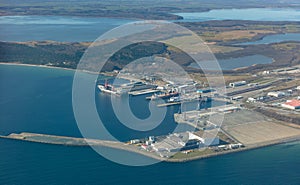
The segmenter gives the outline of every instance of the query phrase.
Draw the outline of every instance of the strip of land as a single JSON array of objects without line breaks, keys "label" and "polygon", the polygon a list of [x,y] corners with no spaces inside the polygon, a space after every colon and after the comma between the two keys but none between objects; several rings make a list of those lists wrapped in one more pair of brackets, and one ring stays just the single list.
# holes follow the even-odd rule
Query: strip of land
[{"label": "strip of land", "polygon": [[255,143],[250,143],[246,147],[228,150],[216,150],[212,147],[195,150],[191,151],[187,153],[179,152],[169,158],[165,158],[161,157],[154,152],[150,152],[142,149],[139,145],[134,145],[127,143],[112,141],[105,140],[91,139],[80,138],[60,136],[43,134],[29,133],[24,132],[19,134],[13,133],[7,136],[0,136],[0,138],[7,139],[12,139],[47,144],[51,144],[69,146],[98,146],[107,147],[120,150],[123,150],[139,154],[148,157],[161,161],[174,162],[183,162],[200,159],[216,156],[237,152],[239,152],[257,148],[289,142],[296,141],[300,140],[300,130],[299,129],[297,133],[293,130],[293,134],[287,135],[281,135],[278,137],[270,139],[270,138],[265,139],[264,142]]},{"label": "strip of land", "polygon": [[71,137],[52,135],[42,134],[23,132],[19,134],[13,133],[7,136],[0,136],[0,138],[8,139],[12,139],[25,141],[32,142],[47,144],[61,145],[68,146],[82,146],[80,147],[87,146],[101,146],[106,147],[123,150],[140,154],[149,157],[159,160],[163,160],[160,157],[139,149],[140,148],[133,146],[135,145],[130,145],[126,143],[116,141],[112,141],[95,139],[90,139]]}]

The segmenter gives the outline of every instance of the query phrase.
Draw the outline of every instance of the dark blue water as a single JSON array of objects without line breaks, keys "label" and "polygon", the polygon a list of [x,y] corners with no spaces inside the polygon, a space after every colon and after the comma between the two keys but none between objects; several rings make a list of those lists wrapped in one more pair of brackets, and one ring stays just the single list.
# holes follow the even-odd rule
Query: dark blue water
[{"label": "dark blue water", "polygon": [[[73,114],[72,103],[72,85],[74,72],[58,69],[53,69],[36,67],[0,65],[0,85],[1,89],[0,100],[0,104],[2,108],[0,114],[1,121],[0,128],[0,134],[8,134],[14,132],[30,132],[81,137]],[[99,93],[96,89],[95,96],[98,112],[106,127],[119,139],[125,141],[135,138],[143,138],[152,135],[159,135],[171,133],[177,125],[174,121],[173,113],[178,111],[178,106],[168,108],[166,117],[161,125],[149,132],[139,132],[129,129],[121,123],[113,113],[110,96],[106,94]],[[131,97],[129,101],[133,112],[136,116],[142,119],[147,118],[150,114],[148,106],[148,102],[144,96]],[[190,127],[185,125],[180,125],[184,131]]]},{"label": "dark blue water", "polygon": [[[131,167],[119,165],[109,161],[100,156],[89,147],[69,147],[0,139],[0,184],[122,184],[224,184],[300,184],[299,174],[300,166],[300,143],[285,144],[276,146],[201,160],[178,164],[168,163],[161,163],[145,167]],[[20,132],[24,131],[73,136],[80,136],[72,111],[71,92],[73,71],[32,67],[0,65],[0,106],[0,128],[1,134],[7,134],[11,132]],[[118,122],[111,113],[107,111],[108,124],[117,136],[125,140],[131,137],[142,136],[146,133],[137,133],[121,127]],[[175,125],[171,113],[178,108],[174,107],[167,111],[169,115],[163,124],[151,133],[156,134],[168,133]],[[109,110],[109,99],[104,95],[96,94],[100,115],[102,109]],[[146,117],[149,113],[145,104],[139,103],[140,107],[133,111],[137,116]],[[143,101],[142,99],[133,99],[131,103]]]},{"label": "dark blue water", "polygon": [[280,184],[300,184],[299,172],[300,166],[299,156],[300,148],[300,143],[293,143],[227,155],[184,163],[161,163],[150,166],[142,167],[134,167],[122,166],[111,162],[101,157],[90,148],[74,147],[68,147],[8,140],[0,140],[1,151],[0,152],[0,184],[70,184],[74,185],[81,184],[125,184],[129,185],[134,184],[155,184],[159,185],[164,184],[177,185],[194,184]]},{"label": "dark blue water", "polygon": [[[50,40],[68,42],[93,41],[103,34],[111,29],[126,23],[132,22],[136,20],[130,19],[104,18],[83,17],[61,16],[0,16],[0,41],[33,41]],[[178,13],[176,14],[185,17],[181,22],[194,22],[214,20],[243,20],[266,21],[300,21],[300,9],[276,8],[253,8],[251,9],[224,9],[212,10],[208,12]]]},{"label": "dark blue water", "polygon": [[207,12],[203,12],[181,13],[177,13],[175,14],[184,17],[183,21],[195,22],[213,20],[241,20],[264,21],[300,21],[300,9],[284,8],[251,8],[247,9],[222,9],[212,10]]},{"label": "dark blue water", "polygon": [[41,41],[48,40],[68,42],[93,41],[98,38],[102,34],[120,25],[134,21],[133,19],[100,18],[82,17],[60,16],[0,16],[0,41]]}]

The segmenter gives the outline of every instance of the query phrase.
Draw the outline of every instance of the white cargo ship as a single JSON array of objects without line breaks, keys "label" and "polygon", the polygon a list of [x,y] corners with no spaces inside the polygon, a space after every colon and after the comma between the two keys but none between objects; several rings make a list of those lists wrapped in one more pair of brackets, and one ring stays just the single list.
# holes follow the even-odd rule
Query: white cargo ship
[{"label": "white cargo ship", "polygon": [[113,85],[109,84],[106,80],[104,85],[99,84],[98,86],[97,84],[98,89],[102,92],[111,94],[116,95],[120,95],[124,93],[127,93],[127,91],[126,91],[121,88],[115,88]]},{"label": "white cargo ship", "polygon": [[115,91],[113,87],[110,87],[110,88],[104,85],[99,85],[97,86],[100,91],[103,92],[112,94],[116,94],[117,96],[118,92],[116,91]]},{"label": "white cargo ship", "polygon": [[140,82],[134,82],[126,84],[123,84],[117,87],[114,86],[110,84],[109,84],[106,80],[104,85],[98,84],[97,86],[100,91],[106,93],[108,93],[116,95],[121,95],[126,94],[130,92],[136,92],[138,93],[140,91],[144,93],[148,91],[145,90],[152,91],[157,87],[155,85],[147,84]]}]

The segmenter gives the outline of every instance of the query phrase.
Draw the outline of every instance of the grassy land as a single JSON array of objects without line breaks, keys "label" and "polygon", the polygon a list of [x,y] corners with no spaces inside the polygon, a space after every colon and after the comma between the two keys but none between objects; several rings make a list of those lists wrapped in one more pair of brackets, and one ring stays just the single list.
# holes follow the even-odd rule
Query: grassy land
[{"label": "grassy land", "polygon": [[248,21],[228,20],[226,21],[218,21],[196,22],[191,23],[189,22],[178,23],[183,26],[184,26],[197,33],[204,40],[208,42],[216,42],[220,44],[229,44],[236,43],[253,40],[258,40],[262,38],[267,35],[273,34],[284,33],[300,33],[300,22],[278,22],[256,21]]},{"label": "grassy land", "polygon": [[[207,34],[204,38],[204,42],[215,55],[219,59],[224,59],[240,57],[258,54],[264,55],[274,59],[273,64],[261,64],[233,71],[224,71],[226,82],[249,79],[251,77],[246,73],[252,73],[258,71],[290,66],[300,64],[300,42],[294,42],[277,43],[265,45],[233,46],[229,42],[237,42],[242,40],[257,39],[257,36],[261,37],[261,35],[268,34],[287,32],[287,28],[294,29],[299,27],[300,23],[296,22],[267,22],[245,21],[210,21],[202,23],[179,23],[192,30],[200,35]],[[14,43],[4,42],[0,42],[0,62],[17,62],[27,64],[48,65],[69,68],[76,68],[79,61],[85,50],[91,43],[86,42],[78,43],[64,43],[45,41],[43,42],[28,42],[22,43],[18,42]],[[154,55],[169,58],[185,68],[187,71],[197,73],[202,72],[197,69],[187,67],[193,62],[193,59],[183,52],[173,47],[155,43],[144,43],[130,46],[115,54],[106,66],[105,70],[107,71],[120,68],[132,61],[139,58]],[[185,45],[178,40],[167,40],[174,45],[182,45],[187,48],[191,48],[191,52],[199,50],[199,43],[194,43],[188,36],[183,36],[183,39],[190,39],[189,45]],[[244,74],[230,77],[226,73]],[[211,33],[209,40],[207,33]],[[263,26],[263,29],[258,29],[259,26]],[[203,79],[203,76],[194,76]],[[207,47],[203,49],[207,52]],[[254,27],[257,29],[249,29]]]},{"label": "grassy land", "polygon": [[218,33],[212,37],[211,38],[211,39],[216,40],[225,41],[238,40],[243,39],[247,39],[249,40],[256,36],[260,34],[264,34],[277,33],[274,31],[269,30],[265,29],[267,30],[241,30],[227,31],[220,33]]},{"label": "grassy land", "polygon": [[[246,74],[232,75],[228,75],[224,74],[223,76],[224,78],[225,84],[228,84],[232,82],[244,80],[249,81],[253,79],[254,78],[250,75]],[[205,75],[198,73],[193,73],[189,75],[195,80],[199,82],[206,83],[207,83],[207,79]],[[210,80],[214,83],[212,84],[218,84],[219,78],[220,77],[217,77],[209,76]]]},{"label": "grassy land", "polygon": [[262,84],[270,82],[274,80],[275,79],[267,78],[260,78],[262,77],[255,79],[250,81],[250,83],[257,83]]},{"label": "grassy land", "polygon": [[273,46],[273,48],[277,50],[285,51],[288,50],[293,50],[298,48],[299,47],[299,43],[280,43]]},{"label": "grassy land", "polygon": [[[18,43],[0,42],[0,62],[15,62],[27,64],[46,65],[69,68],[76,68],[79,61],[88,45],[87,43],[69,43],[47,42],[34,42]],[[253,46],[248,46],[243,49],[222,53],[214,53],[218,59],[224,59],[259,54],[274,58],[274,62],[270,64],[251,66],[240,70],[224,72],[226,82],[229,82],[241,79],[242,80],[252,78],[247,73],[264,70],[268,70],[276,68],[292,66],[300,64],[300,53],[298,52],[300,48],[300,43],[290,43],[297,47],[287,48],[281,48],[277,50],[277,44],[272,44],[263,46],[259,45]],[[187,67],[194,61],[187,54],[181,51],[175,50],[162,44],[147,44],[143,43],[126,47],[112,56],[110,60],[105,67],[106,72],[107,71],[115,69],[119,69],[130,62],[142,57],[150,56],[154,55],[168,58],[185,68],[192,73],[197,73],[202,72],[196,69]],[[233,73],[238,74],[244,73],[241,75],[229,76],[229,72],[232,75]],[[203,80],[204,76],[195,76],[195,77]]]}]

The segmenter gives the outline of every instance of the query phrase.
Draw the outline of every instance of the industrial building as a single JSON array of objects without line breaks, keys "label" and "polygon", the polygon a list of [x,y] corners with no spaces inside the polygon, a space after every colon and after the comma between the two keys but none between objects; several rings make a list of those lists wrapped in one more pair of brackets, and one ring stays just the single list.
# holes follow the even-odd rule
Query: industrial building
[{"label": "industrial building", "polygon": [[294,100],[289,100],[285,103],[284,103],[281,105],[282,107],[294,110],[296,109],[300,109],[300,100],[292,99]]},{"label": "industrial building", "polygon": [[195,86],[193,85],[180,85],[182,86],[178,86],[178,92],[185,94],[186,93],[196,92]]},{"label": "industrial building", "polygon": [[285,94],[286,93],[279,91],[275,92],[270,92],[266,95],[272,97],[278,97],[276,98],[281,97],[285,96]]},{"label": "industrial building", "polygon": [[205,135],[205,137],[201,137],[197,135],[194,133],[188,132],[184,132],[186,133],[176,133],[168,135],[166,138],[160,141],[151,144],[153,150],[157,152],[177,152],[181,151],[194,149],[206,146],[213,145],[218,145],[219,143],[219,137],[211,135]]},{"label": "industrial building", "polygon": [[198,88],[197,93],[202,93],[200,94],[204,93],[208,93],[216,91],[214,90],[216,89],[207,88],[205,89],[199,89]]},{"label": "industrial building", "polygon": [[243,99],[243,96],[235,96],[230,98],[232,99],[230,100],[237,101]]},{"label": "industrial building", "polygon": [[247,84],[246,81],[239,81],[230,83],[229,84],[230,87],[235,87],[242,86]]},{"label": "industrial building", "polygon": [[256,98],[250,97],[247,99],[247,102],[256,102]]},{"label": "industrial building", "polygon": [[130,144],[137,144],[141,142],[139,139],[132,139],[134,140],[130,140]]}]

